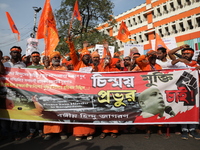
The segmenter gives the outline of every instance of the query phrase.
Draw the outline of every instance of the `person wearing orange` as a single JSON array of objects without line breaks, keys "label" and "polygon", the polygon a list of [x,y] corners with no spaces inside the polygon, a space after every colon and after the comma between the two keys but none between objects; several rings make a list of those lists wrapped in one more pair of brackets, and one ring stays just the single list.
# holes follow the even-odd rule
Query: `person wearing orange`
[{"label": "person wearing orange", "polygon": [[[120,65],[120,59],[118,58],[112,58],[112,60],[108,52],[108,55],[104,56],[103,61],[101,65],[101,67],[99,71],[100,72],[107,72],[116,71],[120,71],[121,66]],[[117,134],[119,130],[119,126],[117,125],[102,125],[102,132],[100,136],[101,139],[104,139],[108,133],[111,133],[111,137],[116,138],[117,136]]]},{"label": "person wearing orange", "polygon": [[146,55],[141,55],[140,57],[136,58],[136,62],[138,66],[139,66],[142,71],[146,71],[157,70],[161,70],[162,68],[160,65],[156,64],[156,57],[157,59],[156,51],[152,50],[148,51]]},{"label": "person wearing orange", "polygon": [[111,67],[110,64],[111,66],[111,61],[112,57],[110,51],[109,50],[109,46],[107,41],[104,41],[103,44],[104,49],[103,50],[103,55],[101,61],[100,60],[99,71],[97,72],[109,72]]},{"label": "person wearing orange", "polygon": [[120,71],[121,67],[121,60],[118,58],[112,58],[111,63],[110,67],[111,65],[110,71]]},{"label": "person wearing orange", "polygon": [[[175,69],[176,68],[185,68],[196,67],[198,66],[196,61],[194,60],[192,60],[192,58],[194,54],[194,49],[190,48],[190,46],[186,44],[184,45],[183,45],[179,47],[173,49],[168,52],[169,57],[172,59],[172,62],[171,62]],[[182,55],[181,57],[183,58],[178,58],[178,60],[175,56],[176,52],[178,51],[181,50]]]},{"label": "person wearing orange", "polygon": [[92,52],[91,57],[93,68],[93,72],[98,72],[99,68],[100,64],[99,66],[100,62],[100,56],[98,52],[97,51],[93,51],[95,52]]},{"label": "person wearing orange", "polygon": [[[148,51],[146,55],[141,55],[140,57],[136,58],[136,62],[139,67],[141,70],[142,71],[148,71],[161,70],[162,68],[161,66],[156,63],[157,55],[156,56],[156,51],[152,50],[151,50],[149,51]],[[145,138],[149,139],[151,134],[152,126],[150,125],[145,127],[147,128],[147,132]],[[158,134],[161,135],[162,135],[162,131],[161,130],[160,125],[158,125]]]},{"label": "person wearing orange", "polygon": [[[45,135],[44,140],[48,140],[52,137],[52,133],[60,133],[60,136],[62,140],[67,139],[67,134],[66,136],[63,132],[64,125],[62,124],[48,123],[44,123],[44,127],[43,131]],[[51,53],[49,58],[51,62],[51,65],[47,67],[47,70],[66,70],[66,67],[60,65],[61,57],[60,53],[57,51],[55,51]]]},{"label": "person wearing orange", "polygon": [[[71,54],[72,63],[74,66],[74,70],[79,71],[81,71],[81,68],[90,67],[92,72],[92,64],[90,64],[90,53],[87,49],[83,49],[82,51],[80,61],[78,58],[76,54],[74,45],[70,38],[69,38],[67,42],[69,46]],[[77,141],[81,141],[84,136],[86,136],[88,141],[93,139],[93,136],[92,136],[95,132],[95,126],[93,125],[89,125],[77,124],[73,126],[73,136],[77,137],[74,139]]]},{"label": "person wearing orange", "polygon": [[69,38],[67,42],[71,53],[70,57],[71,55],[72,64],[74,65],[74,69],[75,71],[79,71],[82,68],[87,67],[91,67],[92,69],[92,64],[90,62],[90,57],[91,59],[90,53],[86,48],[82,50],[81,55],[80,61],[76,53],[74,45],[70,38]]},{"label": "person wearing orange", "polygon": [[71,59],[69,62],[68,60],[67,67],[66,65],[68,72],[70,70],[74,70],[74,67]]},{"label": "person wearing orange", "polygon": [[135,53],[132,55],[132,59],[133,67],[132,71],[142,71],[138,65],[137,66],[136,59],[141,56],[140,53]]}]

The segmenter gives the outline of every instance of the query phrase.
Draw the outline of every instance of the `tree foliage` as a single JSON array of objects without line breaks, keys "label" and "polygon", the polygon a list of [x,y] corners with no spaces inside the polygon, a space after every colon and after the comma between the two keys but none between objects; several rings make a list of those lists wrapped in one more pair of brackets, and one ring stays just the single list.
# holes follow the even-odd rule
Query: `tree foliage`
[{"label": "tree foliage", "polygon": [[[109,45],[114,45],[115,41],[115,38],[103,33],[98,31],[96,28],[99,24],[106,22],[110,25],[107,27],[109,31],[109,26],[113,26],[116,22],[112,17],[113,13],[112,8],[113,10],[114,4],[109,0],[79,0],[79,11],[81,15],[82,19],[82,22],[78,21],[75,17],[72,25],[71,32],[70,32],[73,36],[73,40],[75,44],[76,49],[81,49],[83,41],[87,41],[89,42],[91,46],[93,46],[98,43],[102,43],[105,39],[107,41],[111,44]],[[75,0],[62,0],[61,3],[60,9],[56,10],[55,17],[56,15],[57,24],[60,38],[60,42],[57,47],[57,50],[61,52],[63,54],[69,51],[66,43],[65,42],[67,35],[68,37],[70,23],[72,16],[72,15],[74,8]]]}]

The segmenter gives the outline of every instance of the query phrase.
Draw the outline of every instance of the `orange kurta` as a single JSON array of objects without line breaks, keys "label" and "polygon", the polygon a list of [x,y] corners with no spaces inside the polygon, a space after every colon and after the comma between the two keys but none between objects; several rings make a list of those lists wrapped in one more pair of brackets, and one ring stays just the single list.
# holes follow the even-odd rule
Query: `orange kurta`
[{"label": "orange kurta", "polygon": [[[102,125],[102,132],[105,133],[118,133],[119,130],[119,126],[117,125]],[[117,62],[119,59],[117,58],[113,58],[110,65],[105,67],[106,68],[102,69],[102,72],[106,72],[121,71],[117,68],[115,67],[117,66],[115,66]]]},{"label": "orange kurta", "polygon": [[163,69],[162,68],[160,65],[156,64],[153,66],[150,65],[148,59],[147,61],[147,57],[144,55],[139,56],[141,57],[136,58],[136,62],[141,70],[144,71],[159,70]]},{"label": "orange kurta", "polygon": [[[43,129],[44,134],[55,133],[59,133],[63,131],[63,129],[64,125],[62,124],[48,123],[44,123],[44,131]],[[53,70],[65,70],[67,69],[63,66],[53,67],[54,66],[50,66],[46,69]]]},{"label": "orange kurta", "polygon": [[[88,136],[94,134],[95,130],[95,126],[93,125],[74,125],[73,128],[73,135],[77,137],[86,136]],[[84,64],[82,60],[79,60],[77,56],[75,51],[74,44],[71,42],[67,42],[69,46],[71,54],[70,57],[71,55],[72,62],[74,66],[74,70],[78,71],[81,68],[85,67],[92,66],[92,64],[89,64],[88,66]],[[81,57],[83,57],[82,54]]]}]

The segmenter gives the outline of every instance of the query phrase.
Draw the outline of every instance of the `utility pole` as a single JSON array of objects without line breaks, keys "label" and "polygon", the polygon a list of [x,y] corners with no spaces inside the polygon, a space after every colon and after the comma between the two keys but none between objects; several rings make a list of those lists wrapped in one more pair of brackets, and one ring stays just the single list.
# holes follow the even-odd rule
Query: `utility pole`
[{"label": "utility pole", "polygon": [[33,33],[32,33],[29,35],[33,38],[35,38],[37,30],[37,23],[36,25],[37,21],[37,13],[43,8],[39,7],[40,8],[36,7],[33,7],[34,11],[35,11],[34,18],[34,22]]},{"label": "utility pole", "polygon": [[36,37],[37,27],[36,22],[37,24],[37,13],[43,8],[39,7],[40,8],[36,7],[33,7],[34,11],[35,11],[34,18],[34,24],[33,31],[30,35],[30,38],[27,39],[27,43],[26,56],[32,55],[30,54],[34,51],[38,51],[38,39],[34,38]]}]

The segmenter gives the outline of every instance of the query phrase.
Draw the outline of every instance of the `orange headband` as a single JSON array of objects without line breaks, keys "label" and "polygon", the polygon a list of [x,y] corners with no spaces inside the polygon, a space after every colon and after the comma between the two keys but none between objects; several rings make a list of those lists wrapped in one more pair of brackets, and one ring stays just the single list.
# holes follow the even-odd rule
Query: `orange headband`
[{"label": "orange headband", "polygon": [[18,48],[13,48],[9,50],[12,51],[17,51],[21,52],[22,51]]},{"label": "orange headband", "polygon": [[185,50],[181,53],[189,53],[193,54],[195,53],[191,50]]},{"label": "orange headband", "polygon": [[30,56],[36,56],[40,57],[41,56],[37,53],[35,53]]},{"label": "orange headband", "polygon": [[141,56],[138,54],[133,54],[133,56]]},{"label": "orange headband", "polygon": [[26,56],[24,56],[23,55],[22,60],[24,60]]}]

